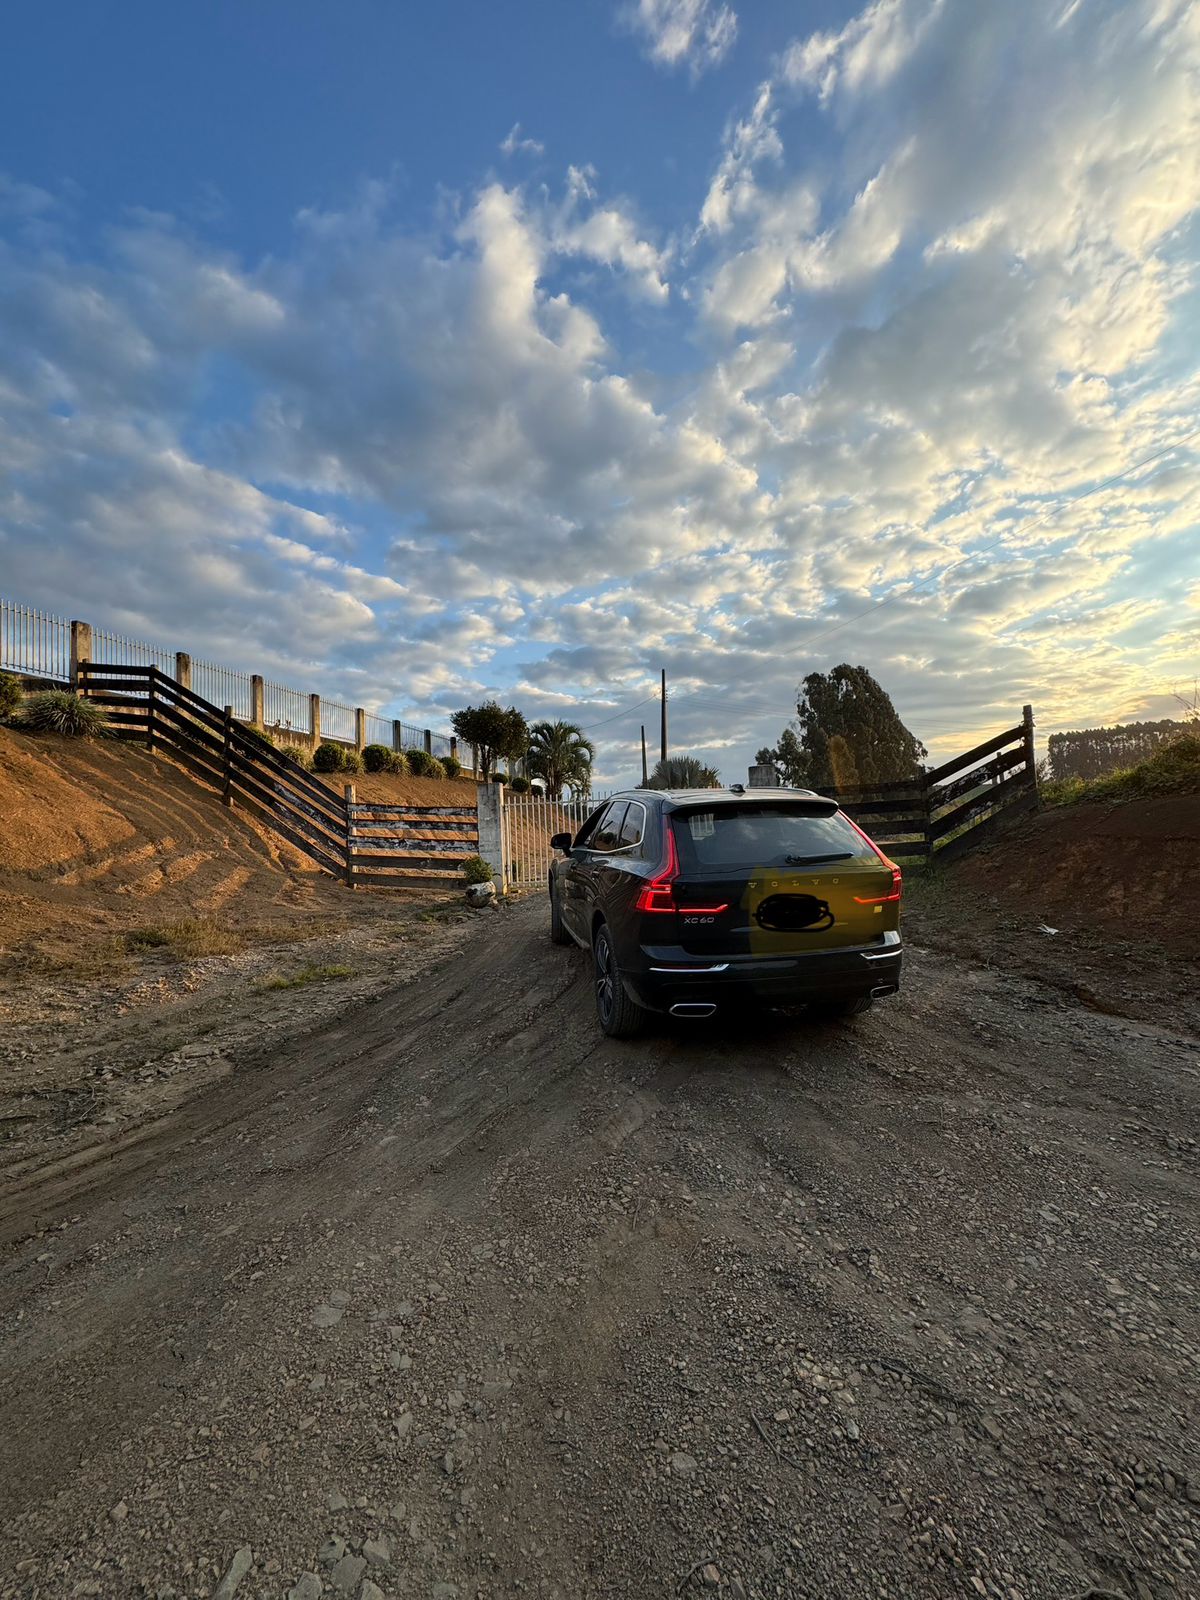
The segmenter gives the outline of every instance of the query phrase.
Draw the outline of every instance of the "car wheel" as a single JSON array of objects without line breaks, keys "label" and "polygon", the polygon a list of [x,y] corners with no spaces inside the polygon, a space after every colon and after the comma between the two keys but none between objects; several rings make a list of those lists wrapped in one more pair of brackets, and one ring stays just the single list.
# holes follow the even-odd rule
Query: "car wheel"
[{"label": "car wheel", "polygon": [[550,937],[552,942],[557,945],[564,946],[573,942],[562,920],[557,891],[552,878],[549,889],[550,911]]},{"label": "car wheel", "polygon": [[628,997],[619,974],[609,931],[604,923],[596,931],[594,942],[594,962],[597,1015],[603,1033],[610,1038],[630,1038],[640,1031],[645,1019],[645,1011]]},{"label": "car wheel", "polygon": [[873,1006],[873,998],[869,995],[862,995],[851,999],[823,1002],[812,1005],[809,1010],[814,1015],[833,1020],[853,1017],[864,1013]]}]

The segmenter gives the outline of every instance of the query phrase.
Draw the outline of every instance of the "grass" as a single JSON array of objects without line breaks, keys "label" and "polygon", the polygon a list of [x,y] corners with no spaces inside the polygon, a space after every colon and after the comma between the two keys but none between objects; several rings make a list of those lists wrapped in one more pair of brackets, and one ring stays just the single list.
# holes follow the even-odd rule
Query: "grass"
[{"label": "grass", "polygon": [[1039,786],[1043,803],[1053,808],[1083,802],[1122,801],[1165,795],[1200,792],[1200,731],[1189,730],[1159,747],[1150,757],[1138,764],[1091,780],[1073,779],[1053,780]]},{"label": "grass", "polygon": [[192,918],[135,929],[126,935],[126,945],[131,951],[163,949],[180,958],[190,958],[235,954],[249,948],[273,944],[301,942],[335,930],[332,921],[249,925],[240,927],[224,924],[210,918]]},{"label": "grass", "polygon": [[257,986],[264,990],[288,990],[303,987],[313,983],[348,979],[355,976],[355,970],[348,965],[340,964],[310,964],[290,976],[274,975]]}]

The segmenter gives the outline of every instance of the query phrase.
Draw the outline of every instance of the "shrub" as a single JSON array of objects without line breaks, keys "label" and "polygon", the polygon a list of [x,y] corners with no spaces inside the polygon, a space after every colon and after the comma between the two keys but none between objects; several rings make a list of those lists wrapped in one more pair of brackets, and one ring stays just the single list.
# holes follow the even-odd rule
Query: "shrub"
[{"label": "shrub", "polygon": [[278,753],[299,765],[306,770],[312,770],[312,755],[310,751],[303,747],[295,745],[285,745],[278,748]]},{"label": "shrub", "polygon": [[417,777],[442,778],[446,777],[446,771],[441,761],[424,750],[408,750],[406,754],[410,771]]},{"label": "shrub", "polygon": [[33,694],[24,699],[19,719],[20,726],[35,732],[55,733],[68,737],[104,737],[111,731],[108,719],[103,709],[96,703],[64,690],[52,690]]},{"label": "shrub", "polygon": [[341,746],[329,741],[324,741],[317,746],[312,758],[313,769],[319,773],[335,773],[343,769],[344,752]]},{"label": "shrub", "polygon": [[492,773],[491,777],[491,781],[497,784],[504,784],[509,782],[507,775],[498,771]]},{"label": "shrub", "polygon": [[464,874],[468,884],[495,881],[492,866],[477,854],[465,859],[462,864]]},{"label": "shrub", "polygon": [[363,758],[355,751],[349,750],[343,750],[340,771],[349,774],[361,774],[364,770]]},{"label": "shrub", "polygon": [[530,782],[525,776],[517,775],[509,780],[509,787],[513,793],[522,794],[530,792]]},{"label": "shrub", "polygon": [[446,777],[452,779],[457,779],[462,775],[463,767],[456,755],[450,754],[440,758]]},{"label": "shrub", "polygon": [[1163,743],[1145,760],[1133,766],[1092,779],[1068,778],[1040,785],[1040,794],[1045,804],[1056,806],[1091,801],[1117,802],[1157,795],[1200,792],[1200,733],[1190,729]]},{"label": "shrub", "polygon": [[15,675],[7,672],[0,672],[0,722],[9,719],[18,711],[24,697],[23,685]]},{"label": "shrub", "polygon": [[374,773],[381,772],[396,774],[405,772],[408,768],[405,758],[402,754],[380,744],[373,744],[365,747],[362,753],[362,758],[366,771]]}]

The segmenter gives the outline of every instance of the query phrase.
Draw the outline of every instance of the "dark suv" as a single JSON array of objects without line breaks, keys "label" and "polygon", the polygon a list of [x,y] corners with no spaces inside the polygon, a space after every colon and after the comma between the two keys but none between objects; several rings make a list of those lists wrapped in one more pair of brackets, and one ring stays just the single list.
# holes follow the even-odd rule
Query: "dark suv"
[{"label": "dark suv", "polygon": [[558,944],[576,943],[593,953],[597,1008],[601,1029],[611,1037],[630,1037],[651,1010],[700,1019],[739,1001],[762,1007],[805,1005],[842,1016],[865,1010],[873,998],[898,990],[901,960],[899,925],[901,872],[830,799],[800,789],[636,791],[619,794],[596,809],[576,835],[558,834],[550,842],[566,859],[553,861],[549,881],[551,937]]}]

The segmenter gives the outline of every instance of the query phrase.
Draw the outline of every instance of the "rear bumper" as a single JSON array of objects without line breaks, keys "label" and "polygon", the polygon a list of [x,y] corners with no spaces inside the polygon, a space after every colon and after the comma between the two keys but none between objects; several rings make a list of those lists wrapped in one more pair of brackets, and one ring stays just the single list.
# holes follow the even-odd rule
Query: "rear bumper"
[{"label": "rear bumper", "polygon": [[810,952],[784,957],[689,957],[678,948],[644,950],[645,964],[621,974],[630,997],[647,1009],[665,1011],[678,1004],[710,1002],[717,1005],[773,1007],[854,999],[862,995],[894,993],[898,989],[903,952],[898,933],[888,942],[853,948]]}]

